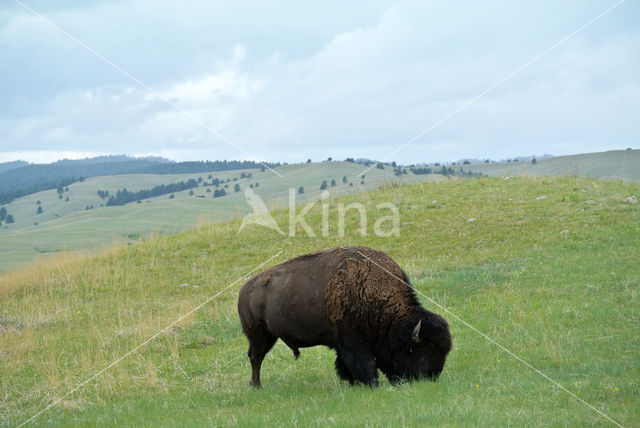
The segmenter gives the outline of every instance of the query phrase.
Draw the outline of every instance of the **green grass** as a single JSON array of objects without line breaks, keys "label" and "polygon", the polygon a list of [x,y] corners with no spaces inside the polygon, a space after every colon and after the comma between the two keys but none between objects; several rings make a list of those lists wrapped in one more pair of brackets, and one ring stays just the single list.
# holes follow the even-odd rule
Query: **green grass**
[{"label": "green grass", "polygon": [[[287,165],[276,168],[282,178],[269,171],[245,170],[253,175],[250,179],[239,179],[243,170],[179,175],[128,175],[96,177],[69,186],[69,192],[63,193],[63,199],[59,199],[55,189],[20,198],[5,207],[16,219],[16,223],[0,225],[0,271],[22,266],[37,259],[65,250],[96,249],[113,244],[138,241],[133,236],[147,237],[153,234],[170,234],[191,229],[203,224],[220,222],[248,214],[250,209],[242,192],[234,193],[234,184],[240,184],[242,191],[251,184],[260,183],[255,192],[271,207],[288,207],[289,189],[304,186],[305,194],[295,196],[298,203],[318,198],[321,181],[336,179],[337,186],[328,188],[332,195],[348,194],[378,187],[384,182],[395,181],[392,168],[374,169],[367,174],[363,185],[357,176],[366,167],[345,162],[325,162],[321,163]],[[123,206],[100,207],[107,202],[97,196],[97,190],[108,190],[112,195],[118,189],[139,190],[200,177],[206,181],[209,174],[224,180],[231,179],[226,190],[230,195],[212,199],[214,187],[198,187],[190,197],[189,190],[175,193],[174,200],[165,195]],[[417,176],[410,174],[399,179],[405,182],[436,179],[441,176]],[[43,214],[37,214],[38,200],[43,208]],[[345,184],[341,183],[344,175],[350,180]],[[93,204],[94,209],[84,210]]]},{"label": "green grass", "polygon": [[[388,252],[406,270],[413,284],[430,299],[421,299],[426,308],[442,314],[450,323],[454,346],[440,380],[392,386],[385,379],[378,389],[351,387],[338,379],[333,369],[333,353],[321,347],[304,349],[298,362],[280,341],[268,355],[263,366],[263,390],[249,388],[250,369],[235,305],[241,282],[38,417],[35,425],[74,426],[328,425],[345,426],[433,425],[456,426],[607,426],[610,422],[430,302],[436,301],[622,425],[635,426],[640,418],[640,352],[638,327],[640,252],[640,207],[621,203],[625,197],[638,192],[638,184],[588,179],[586,178],[489,178],[385,187],[331,201],[330,235],[321,237],[321,207],[318,203],[306,217],[317,236],[282,237],[266,228],[251,226],[238,234],[239,219],[167,237],[155,237],[128,248],[105,249],[98,257],[67,252],[26,269],[6,273],[0,281],[0,425],[17,425],[273,255],[280,254],[269,266],[305,252],[338,245],[363,244]],[[355,212],[347,218],[348,230],[343,239],[335,235],[335,204],[356,201],[368,206],[372,221],[377,203],[394,202],[400,210],[400,237],[389,237],[359,236]],[[281,210],[275,216],[280,225],[286,224],[288,213]]]}]

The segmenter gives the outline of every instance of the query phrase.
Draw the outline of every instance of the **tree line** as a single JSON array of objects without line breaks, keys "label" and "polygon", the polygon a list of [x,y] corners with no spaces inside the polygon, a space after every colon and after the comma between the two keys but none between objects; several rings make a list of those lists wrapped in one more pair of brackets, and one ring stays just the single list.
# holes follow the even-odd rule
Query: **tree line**
[{"label": "tree line", "polygon": [[[129,191],[125,188],[121,190],[117,190],[115,195],[112,194],[109,198],[106,204],[108,206],[116,206],[123,205],[128,203],[163,195],[199,187],[198,182],[194,179],[188,179],[190,180],[169,184],[156,186],[151,189],[145,189],[135,192]],[[102,197],[108,195],[108,191],[99,190],[98,195]]]},{"label": "tree line", "polygon": [[47,190],[66,187],[78,181],[83,181],[84,177],[78,177],[80,178],[72,177],[55,181],[43,181],[14,189],[15,190],[10,190],[0,191],[0,205],[5,205],[11,203],[15,199],[42,191]]},{"label": "tree line", "polygon": [[411,172],[417,175],[435,174],[439,174],[445,176],[451,176],[474,177],[481,177],[484,175],[478,172],[466,171],[462,168],[456,169],[443,165],[439,168],[423,167],[414,167],[410,168]]},{"label": "tree line", "polygon": [[7,224],[10,224],[15,222],[13,215],[9,214],[6,209],[5,207],[0,207],[0,223],[1,225],[3,221]]},{"label": "tree line", "polygon": [[245,169],[265,169],[265,167],[274,168],[282,164],[278,162],[264,162],[228,160],[220,161],[192,161],[165,163],[159,163],[147,167],[136,172],[142,173],[159,174],[170,174],[199,173],[213,171],[221,171]]}]

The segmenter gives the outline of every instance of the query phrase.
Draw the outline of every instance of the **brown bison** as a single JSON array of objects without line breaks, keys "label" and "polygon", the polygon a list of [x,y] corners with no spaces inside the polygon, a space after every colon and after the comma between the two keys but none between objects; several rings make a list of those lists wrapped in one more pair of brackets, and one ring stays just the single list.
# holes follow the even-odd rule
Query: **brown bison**
[{"label": "brown bison", "polygon": [[353,246],[336,248],[294,258],[254,276],[245,283],[239,293],[238,308],[243,330],[249,341],[248,355],[252,366],[251,386],[259,387],[261,364],[266,354],[280,337],[293,351],[295,356],[299,357],[299,348],[324,345],[336,350],[335,367],[339,377],[352,383],[359,382],[373,386],[378,384],[378,368],[393,382],[422,378],[436,379],[443,369],[446,357],[451,348],[451,339],[447,322],[440,316],[421,307],[405,273],[388,255],[370,248]]}]

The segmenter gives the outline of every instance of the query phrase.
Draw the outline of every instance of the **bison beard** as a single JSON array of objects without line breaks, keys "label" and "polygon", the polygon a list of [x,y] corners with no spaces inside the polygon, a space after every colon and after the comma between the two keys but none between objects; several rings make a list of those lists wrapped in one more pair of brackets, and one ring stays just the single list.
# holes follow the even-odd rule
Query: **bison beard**
[{"label": "bison beard", "polygon": [[294,258],[252,277],[239,292],[238,308],[243,330],[249,341],[248,355],[252,366],[251,385],[259,387],[261,365],[265,355],[280,338],[292,349],[297,359],[301,347],[324,345],[336,350],[335,367],[339,377],[352,383],[360,382],[375,387],[378,383],[377,369],[381,370],[391,382],[424,378],[435,379],[442,371],[446,357],[451,348],[451,339],[447,323],[442,317],[421,307],[403,270],[387,254],[365,247],[340,247]]}]

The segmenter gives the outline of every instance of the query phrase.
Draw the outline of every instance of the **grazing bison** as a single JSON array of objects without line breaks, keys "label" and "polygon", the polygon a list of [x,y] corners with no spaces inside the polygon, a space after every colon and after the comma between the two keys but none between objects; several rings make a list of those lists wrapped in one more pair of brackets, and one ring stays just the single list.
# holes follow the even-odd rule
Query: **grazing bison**
[{"label": "grazing bison", "polygon": [[389,256],[373,249],[353,246],[336,248],[294,258],[254,276],[245,283],[239,293],[238,308],[243,330],[249,341],[248,355],[252,366],[251,386],[259,387],[261,364],[266,354],[280,337],[293,351],[295,356],[299,357],[299,348],[324,345],[336,350],[335,367],[339,377],[352,383],[358,382],[377,387],[378,368],[393,382],[422,378],[436,379],[443,369],[446,357],[451,348],[451,339],[447,322],[440,316],[421,307],[405,273]]}]

